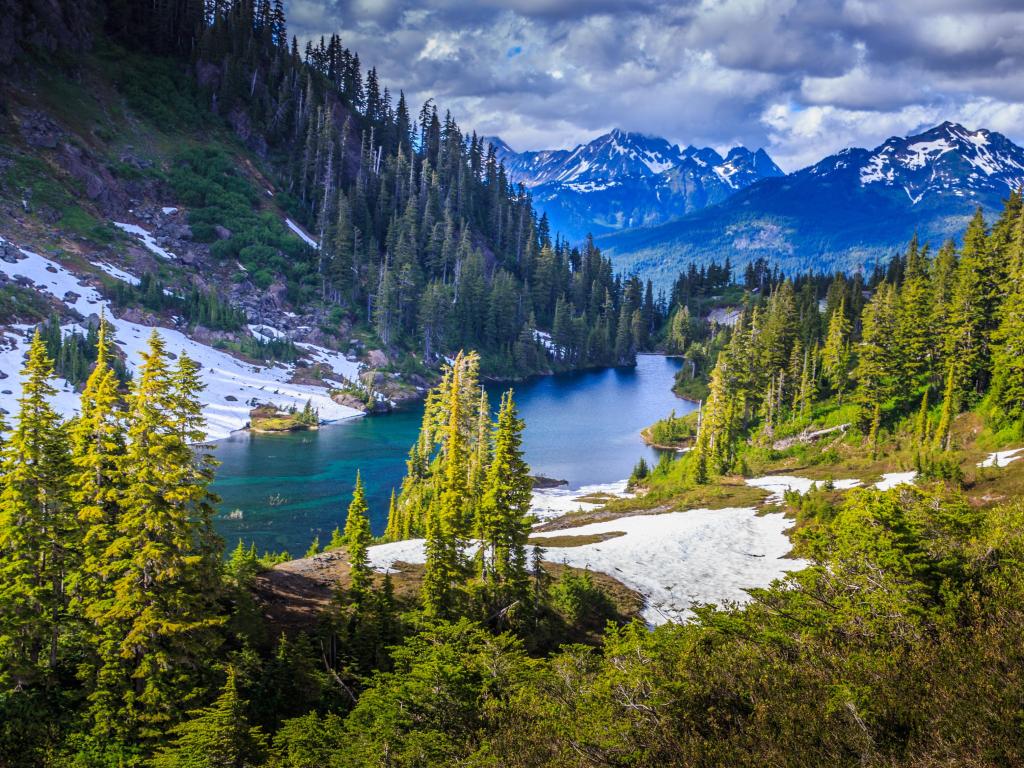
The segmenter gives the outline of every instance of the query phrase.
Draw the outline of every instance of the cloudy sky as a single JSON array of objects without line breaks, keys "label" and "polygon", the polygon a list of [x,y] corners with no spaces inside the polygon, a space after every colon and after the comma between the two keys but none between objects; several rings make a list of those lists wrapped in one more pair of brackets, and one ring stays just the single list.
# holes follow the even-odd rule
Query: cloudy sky
[{"label": "cloudy sky", "polygon": [[764,147],[785,170],[795,170],[845,146],[875,146],[891,135],[904,135],[948,119],[1003,132],[1015,141],[1024,142],[1024,0],[498,0],[286,0],[290,29],[302,39],[337,31],[367,66],[375,66],[393,93],[401,89],[417,104],[432,96],[468,130],[502,137],[516,150],[569,147],[616,127],[661,136],[682,144]]}]

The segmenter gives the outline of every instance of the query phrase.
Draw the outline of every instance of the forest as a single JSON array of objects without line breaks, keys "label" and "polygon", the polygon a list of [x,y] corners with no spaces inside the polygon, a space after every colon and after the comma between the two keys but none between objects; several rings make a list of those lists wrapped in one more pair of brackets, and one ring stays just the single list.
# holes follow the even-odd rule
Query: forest
[{"label": "forest", "polygon": [[[975,215],[960,240],[933,248],[917,241],[873,274],[788,275],[760,261],[736,275],[730,262],[687,269],[663,298],[639,278],[618,276],[593,244],[572,249],[535,218],[528,194],[510,186],[492,152],[428,103],[414,119],[335,37],[301,52],[287,35],[281,3],[110,2],[102,34],[191,66],[214,113],[250,120],[287,185],[278,194],[321,243],[319,251],[280,239],[280,223],[236,222],[217,249],[257,269],[279,259],[295,297],[333,304],[374,329],[381,340],[449,360],[427,398],[422,427],[392,501],[384,541],[424,538],[427,561],[411,592],[371,566],[372,536],[362,482],[338,506],[337,529],[325,549],[343,556],[348,574],[314,628],[284,630],[269,619],[256,582],[282,558],[241,541],[229,547],[213,532],[215,463],[203,445],[200,372],[187,355],[172,359],[156,331],[134,376],[128,378],[103,319],[84,335],[61,336],[56,320],[38,328],[25,363],[19,408],[0,427],[0,765],[93,768],[533,767],[777,766],[994,766],[1023,764],[1024,486],[978,468],[979,453],[1024,441],[1024,207],[1018,192],[994,223]],[[660,349],[686,358],[679,386],[702,401],[697,413],[652,424],[652,435],[683,448],[633,472],[634,498],[609,502],[610,515],[731,504],[756,472],[815,471],[821,483],[780,503],[792,522],[793,555],[808,564],[739,604],[697,605],[693,621],[650,628],[623,615],[596,573],[553,568],[530,538],[530,477],[513,390],[491,404],[480,384],[486,372],[539,370],[542,338],[557,361],[571,367],[628,363],[639,349]],[[212,293],[168,298],[157,281],[123,289],[125,301],[173,302],[190,320],[229,326],[242,321]],[[253,211],[211,180],[194,153],[177,180],[203,224],[219,210]],[[916,484],[839,492],[829,479],[841,470],[868,476],[911,465]],[[53,407],[59,376],[81,384],[78,416],[64,422]]]},{"label": "forest", "polygon": [[[407,478],[393,500],[385,539],[425,536],[427,561],[417,595],[398,600],[391,576],[373,572],[366,553],[374,542],[359,481],[327,549],[344,553],[351,574],[315,631],[273,635],[252,589],[253,579],[277,560],[239,542],[228,558],[211,528],[213,465],[202,449],[196,366],[187,358],[170,361],[156,333],[137,375],[126,387],[115,374],[103,323],[77,418],[63,424],[51,409],[55,373],[41,333],[31,347],[19,411],[3,434],[3,477],[0,495],[0,708],[0,753],[9,765],[154,766],[699,765],[1009,765],[1024,759],[1021,731],[1013,715],[1022,689],[1019,628],[1024,617],[1024,511],[1018,494],[976,502],[960,453],[972,439],[961,425],[977,419],[990,446],[1024,437],[1024,212],[1016,194],[991,228],[977,216],[959,248],[947,243],[934,255],[914,241],[869,290],[839,274],[828,283],[826,300],[801,314],[791,280],[784,278],[765,296],[745,289],[746,307],[736,325],[707,330],[718,350],[690,452],[673,454],[635,476],[640,502],[689,499],[736,476],[796,457],[833,465],[909,456],[918,469],[918,485],[838,494],[828,483],[784,502],[795,522],[794,549],[810,565],[766,589],[752,590],[749,605],[698,606],[695,621],[653,629],[619,618],[608,596],[587,572],[552,577],[529,538],[529,481],[513,394],[504,395],[495,418],[480,385],[478,355],[456,357],[429,398],[420,438],[410,451]],[[787,435],[849,419],[842,437],[828,446],[772,447]]]}]

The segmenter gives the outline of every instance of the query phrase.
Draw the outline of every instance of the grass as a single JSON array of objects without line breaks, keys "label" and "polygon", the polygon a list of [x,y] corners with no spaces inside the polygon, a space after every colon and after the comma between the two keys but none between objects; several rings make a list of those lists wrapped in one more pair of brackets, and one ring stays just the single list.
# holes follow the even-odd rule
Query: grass
[{"label": "grass", "polygon": [[576,547],[599,543],[625,535],[622,531],[612,531],[604,533],[581,535],[562,535],[533,537],[528,540],[528,545],[546,548],[567,548]]}]

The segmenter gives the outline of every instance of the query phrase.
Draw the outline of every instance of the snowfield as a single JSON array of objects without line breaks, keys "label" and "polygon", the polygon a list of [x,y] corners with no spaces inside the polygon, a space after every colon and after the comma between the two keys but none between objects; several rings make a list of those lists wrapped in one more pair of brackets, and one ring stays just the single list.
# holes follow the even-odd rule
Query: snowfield
[{"label": "snowfield", "polygon": [[882,479],[875,484],[875,488],[882,490],[888,490],[897,486],[907,484],[913,484],[917,474],[916,470],[915,471],[899,472],[883,474]]},{"label": "snowfield", "polygon": [[[772,581],[807,565],[804,561],[784,558],[791,548],[785,530],[792,524],[781,514],[758,515],[753,507],[715,510],[702,509],[656,515],[630,516],[568,529],[534,534],[537,538],[619,533],[623,534],[601,542],[575,547],[546,547],[544,560],[608,574],[645,597],[644,618],[651,625],[688,620],[693,615],[691,605],[705,603],[747,602],[747,589],[768,586]],[[374,546],[369,549],[370,564],[379,571],[391,570],[396,562],[425,563],[424,540],[417,539]]]},{"label": "snowfield", "polygon": [[126,233],[134,235],[150,252],[166,260],[175,260],[175,255],[167,251],[160,246],[149,232],[140,226],[132,224],[117,222],[113,222],[114,225]]},{"label": "snowfield", "polygon": [[986,468],[987,467],[1005,467],[1010,463],[1019,459],[1024,458],[1024,456],[1018,455],[1024,452],[1024,447],[991,453],[982,461],[977,464],[978,467]]},{"label": "snowfield", "polygon": [[[774,475],[747,479],[745,484],[767,490],[770,494],[765,503],[783,503],[786,491],[795,491],[801,495],[805,494],[815,485],[822,488],[826,481],[794,476]],[[848,490],[860,485],[862,481],[855,479],[840,479],[832,481],[833,486],[839,490]]]},{"label": "snowfield", "polygon": [[578,511],[589,511],[599,508],[604,504],[577,501],[578,499],[596,494],[604,494],[624,498],[632,498],[633,494],[626,492],[627,481],[623,480],[615,483],[587,485],[574,490],[564,487],[537,489],[532,494],[530,512],[540,520],[554,519],[568,513]]},{"label": "snowfield", "polygon": [[[246,426],[250,409],[257,403],[272,403],[282,407],[294,406],[301,409],[309,399],[324,421],[335,421],[363,415],[361,411],[335,403],[323,388],[289,383],[295,366],[280,364],[269,366],[249,364],[211,347],[198,343],[177,330],[160,327],[156,329],[117,318],[106,300],[92,287],[81,283],[78,277],[55,262],[21,248],[22,259],[14,264],[0,261],[0,269],[10,277],[28,280],[39,290],[51,294],[85,318],[104,312],[115,331],[116,344],[124,351],[130,369],[134,370],[141,360],[140,354],[154,329],[163,337],[168,352],[176,356],[184,353],[199,363],[206,388],[202,395],[207,439],[219,439]],[[21,326],[17,331],[2,334],[3,348],[0,355],[0,406],[10,414],[16,410],[20,387],[20,372],[28,346],[31,329]],[[339,381],[357,379],[360,364],[346,360],[342,354],[310,344],[300,344],[314,360],[331,367]],[[65,418],[77,411],[77,399],[67,382],[60,382],[61,391],[55,399],[55,406]],[[77,326],[67,325],[66,332]]]}]

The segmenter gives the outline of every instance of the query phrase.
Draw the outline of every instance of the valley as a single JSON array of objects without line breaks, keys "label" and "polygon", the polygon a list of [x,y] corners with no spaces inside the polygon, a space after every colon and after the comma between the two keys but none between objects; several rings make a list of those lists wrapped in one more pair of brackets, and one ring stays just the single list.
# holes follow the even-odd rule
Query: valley
[{"label": "valley", "polygon": [[1024,14],[843,3],[826,13],[764,4],[331,3],[277,0],[11,1],[0,26],[0,768],[762,768],[983,768],[1024,764],[1024,645],[1024,151],[1015,142],[1012,76]]}]

